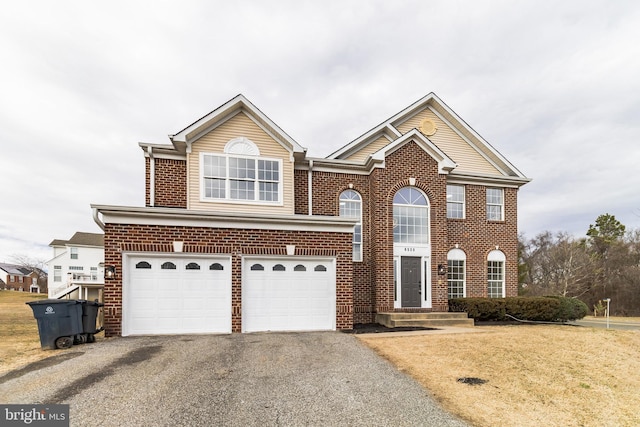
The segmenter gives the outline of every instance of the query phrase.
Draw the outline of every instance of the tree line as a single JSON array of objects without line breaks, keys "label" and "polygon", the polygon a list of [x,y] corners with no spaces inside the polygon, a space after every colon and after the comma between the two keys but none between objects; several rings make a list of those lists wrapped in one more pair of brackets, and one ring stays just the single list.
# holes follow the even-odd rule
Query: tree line
[{"label": "tree line", "polygon": [[625,226],[616,219],[614,215],[602,214],[587,229],[586,237],[578,238],[564,232],[553,233],[549,231],[543,232],[528,240],[523,235],[519,235],[519,295],[524,296],[540,296],[557,295],[581,299],[596,314],[603,314],[606,304],[603,300],[610,298],[611,315],[628,316],[640,316],[640,230],[627,231]]}]

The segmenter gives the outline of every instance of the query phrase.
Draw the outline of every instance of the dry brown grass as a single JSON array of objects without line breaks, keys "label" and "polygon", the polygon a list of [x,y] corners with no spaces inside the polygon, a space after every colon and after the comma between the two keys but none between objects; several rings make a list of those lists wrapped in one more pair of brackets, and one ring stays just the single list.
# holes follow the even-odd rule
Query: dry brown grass
[{"label": "dry brown grass", "polygon": [[37,322],[33,315],[32,309],[25,302],[44,299],[48,296],[41,294],[36,294],[13,291],[0,291],[0,375],[23,365],[51,356],[53,352],[41,350]]},{"label": "dry brown grass", "polygon": [[[363,342],[423,384],[445,408],[477,426],[640,426],[640,332],[557,326],[531,325],[481,327],[484,333],[474,333],[439,335],[431,334],[408,336],[359,336]],[[489,381],[482,385],[469,385],[456,381],[464,377],[480,378]]]}]

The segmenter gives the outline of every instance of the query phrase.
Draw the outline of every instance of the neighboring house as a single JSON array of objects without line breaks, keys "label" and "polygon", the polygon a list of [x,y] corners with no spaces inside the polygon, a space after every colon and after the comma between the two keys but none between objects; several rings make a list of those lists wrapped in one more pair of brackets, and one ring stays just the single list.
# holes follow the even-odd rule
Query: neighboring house
[{"label": "neighboring house", "polygon": [[48,293],[50,298],[84,299],[91,300],[97,299],[101,301],[104,282],[104,235],[99,233],[76,232],[69,240],[54,240],[49,244],[53,249],[53,258],[47,262],[48,272]]},{"label": "neighboring house", "polygon": [[295,141],[241,94],[169,138],[172,144],[140,143],[146,161],[146,207],[92,205],[95,221],[105,230],[105,264],[115,275],[105,283],[105,325],[107,335],[253,332],[258,331],[351,329],[355,324],[379,321],[387,314],[447,312],[449,297],[500,297],[517,295],[517,191],[529,180],[434,94],[429,94],[326,158],[313,158]]},{"label": "neighboring house", "polygon": [[1,285],[3,289],[17,291],[39,293],[40,289],[37,282],[37,273],[32,272],[30,269],[19,265],[3,263],[0,263],[0,279],[3,283]]}]

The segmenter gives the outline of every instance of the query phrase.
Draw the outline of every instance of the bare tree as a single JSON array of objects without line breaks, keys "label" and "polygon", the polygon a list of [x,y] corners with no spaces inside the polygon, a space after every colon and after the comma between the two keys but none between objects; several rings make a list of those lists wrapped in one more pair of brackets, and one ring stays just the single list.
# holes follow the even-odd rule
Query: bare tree
[{"label": "bare tree", "polygon": [[525,245],[527,249],[523,259],[527,266],[527,275],[530,282],[527,286],[530,295],[560,295],[570,297],[580,297],[588,293],[592,285],[591,281],[593,264],[585,249],[584,242],[576,239],[566,233],[557,233],[554,237],[551,232],[547,231],[538,235]]},{"label": "bare tree", "polygon": [[520,261],[519,270],[520,290],[522,295],[559,295],[578,298],[592,307],[605,298],[611,298],[612,302],[611,310],[613,314],[626,315],[640,315],[640,230],[626,231],[626,227],[615,219],[613,215],[605,214],[598,217],[595,224],[590,225],[585,239],[579,239],[563,232],[554,235],[548,231],[539,234],[530,240],[526,240],[523,236],[519,236],[519,251]]}]

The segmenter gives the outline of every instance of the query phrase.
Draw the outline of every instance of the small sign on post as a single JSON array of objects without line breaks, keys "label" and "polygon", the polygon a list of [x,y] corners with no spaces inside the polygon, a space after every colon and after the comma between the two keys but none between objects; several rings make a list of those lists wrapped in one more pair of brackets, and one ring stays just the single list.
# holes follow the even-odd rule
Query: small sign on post
[{"label": "small sign on post", "polygon": [[609,325],[610,309],[610,303],[611,299],[609,298],[607,298],[602,301],[605,301],[607,303],[606,314],[606,321],[607,327],[605,328],[609,329]]}]

